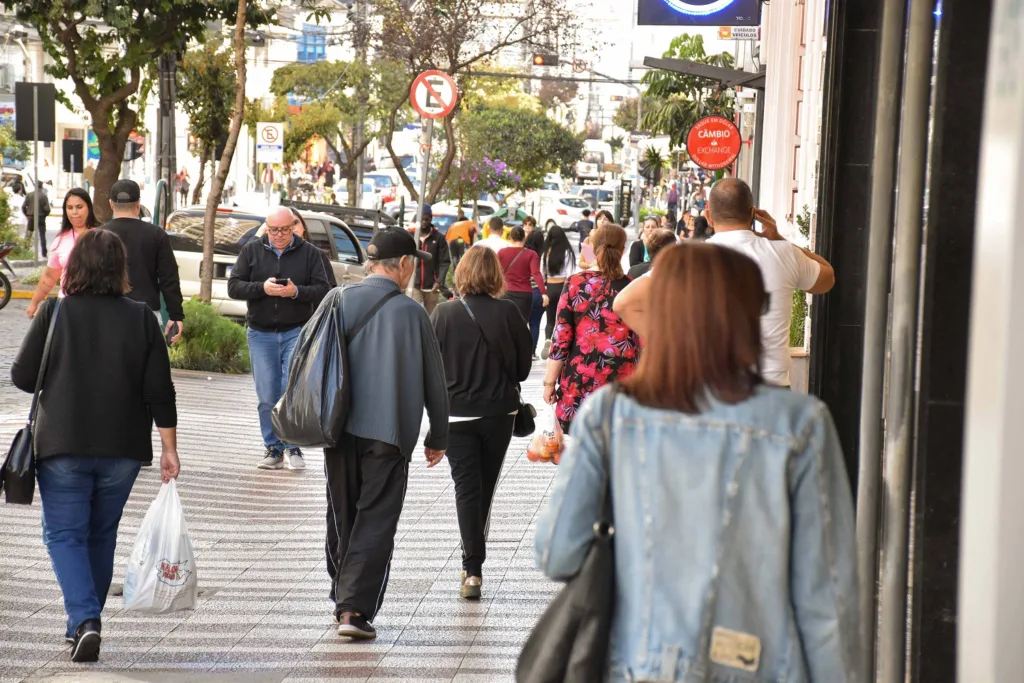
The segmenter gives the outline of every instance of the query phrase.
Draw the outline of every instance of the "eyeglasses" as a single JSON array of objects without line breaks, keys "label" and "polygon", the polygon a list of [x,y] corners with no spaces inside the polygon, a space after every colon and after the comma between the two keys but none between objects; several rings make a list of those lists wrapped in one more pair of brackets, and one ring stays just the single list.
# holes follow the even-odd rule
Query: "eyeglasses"
[{"label": "eyeglasses", "polygon": [[268,227],[267,233],[273,235],[285,235],[291,233],[293,230],[293,225],[286,226],[288,227],[272,228]]}]

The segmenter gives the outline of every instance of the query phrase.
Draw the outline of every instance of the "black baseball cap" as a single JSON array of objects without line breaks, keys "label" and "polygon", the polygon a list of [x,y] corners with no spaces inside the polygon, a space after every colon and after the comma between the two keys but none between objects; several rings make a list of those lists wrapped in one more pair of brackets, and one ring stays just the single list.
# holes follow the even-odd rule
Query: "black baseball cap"
[{"label": "black baseball cap", "polygon": [[408,231],[397,228],[382,228],[373,236],[367,249],[367,255],[370,260],[382,260],[407,256],[413,256],[425,260],[433,259],[429,253],[417,250],[415,239]]},{"label": "black baseball cap", "polygon": [[139,201],[141,197],[139,185],[135,182],[129,179],[122,179],[117,181],[112,185],[109,197],[112,202],[123,204],[131,204]]}]

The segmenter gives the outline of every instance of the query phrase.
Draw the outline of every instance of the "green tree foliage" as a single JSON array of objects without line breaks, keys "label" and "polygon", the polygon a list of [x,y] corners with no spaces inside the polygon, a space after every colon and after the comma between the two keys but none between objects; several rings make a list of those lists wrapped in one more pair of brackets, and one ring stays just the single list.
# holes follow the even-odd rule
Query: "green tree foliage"
[{"label": "green tree foliage", "polygon": [[249,373],[250,363],[245,328],[218,314],[209,303],[204,303],[196,297],[183,304],[185,316],[182,339],[168,350],[172,367],[187,370],[233,374]]},{"label": "green tree foliage", "polygon": [[31,156],[31,148],[28,142],[16,140],[15,127],[11,123],[0,125],[0,160],[5,159],[16,162],[23,162],[28,160]]},{"label": "green tree foliage", "polygon": [[614,125],[627,131],[637,131],[637,109],[638,99],[634,96],[623,101],[619,106],[613,116],[613,121]]},{"label": "green tree foliage", "polygon": [[582,156],[583,139],[566,128],[548,118],[545,114],[521,108],[487,107],[464,114],[460,122],[460,128],[465,138],[465,157],[472,161],[482,161],[484,157],[503,160],[520,178],[516,189],[527,190],[540,187],[545,174],[554,171],[568,172]]},{"label": "green tree foliage", "polygon": [[[102,221],[109,217],[108,195],[110,187],[118,175],[128,137],[139,122],[139,109],[152,89],[154,65],[161,55],[178,51],[190,40],[204,38],[207,23],[224,19],[234,22],[238,6],[230,0],[135,0],[126,3],[120,0],[1,0],[4,7],[15,14],[17,20],[37,29],[45,52],[51,58],[45,70],[56,79],[69,79],[79,100],[90,116],[100,149],[100,158],[94,178],[96,212]],[[252,12],[249,16],[265,18],[265,12]]]},{"label": "green tree foliage", "polygon": [[205,181],[205,171],[219,143],[226,137],[232,110],[237,79],[233,57],[230,49],[223,46],[222,41],[211,41],[186,53],[183,57],[177,71],[177,87],[178,101],[189,119],[191,132],[200,142],[200,173],[194,187],[193,203],[199,203]]},{"label": "green tree foliage", "polygon": [[[652,70],[642,78],[647,87],[643,102],[642,122],[645,129],[657,135],[668,135],[673,147],[684,145],[687,132],[698,119],[716,114],[732,119],[734,111],[734,97],[732,92],[709,80],[660,70]],[[707,55],[701,35],[684,35],[675,38],[663,56],[667,58],[685,59],[704,64],[727,68],[734,67],[733,55],[726,53]]]}]

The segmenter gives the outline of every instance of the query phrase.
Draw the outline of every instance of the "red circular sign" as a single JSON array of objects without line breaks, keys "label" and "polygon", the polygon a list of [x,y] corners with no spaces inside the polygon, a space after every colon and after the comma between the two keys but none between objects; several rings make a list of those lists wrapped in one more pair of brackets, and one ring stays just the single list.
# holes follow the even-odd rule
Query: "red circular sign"
[{"label": "red circular sign", "polygon": [[739,130],[733,122],[721,116],[709,116],[698,121],[689,131],[686,146],[690,159],[698,166],[707,170],[719,170],[730,166],[737,158],[741,150],[742,142]]},{"label": "red circular sign", "polygon": [[422,116],[429,119],[440,119],[446,117],[454,110],[458,97],[458,90],[455,82],[449,74],[436,70],[429,70],[418,75],[411,84],[410,99],[412,107]]}]

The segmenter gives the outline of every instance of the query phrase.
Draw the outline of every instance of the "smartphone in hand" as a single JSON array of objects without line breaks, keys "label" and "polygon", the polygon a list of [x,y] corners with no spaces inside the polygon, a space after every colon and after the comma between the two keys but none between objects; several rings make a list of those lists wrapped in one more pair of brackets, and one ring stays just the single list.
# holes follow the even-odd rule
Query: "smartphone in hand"
[{"label": "smartphone in hand", "polygon": [[286,278],[274,278],[272,281],[276,284],[280,286],[286,286],[289,284],[289,280]]},{"label": "smartphone in hand", "polygon": [[172,346],[173,339],[176,335],[178,331],[178,327],[177,323],[173,323],[165,334],[165,341],[168,347]]},{"label": "smartphone in hand", "polygon": [[592,264],[596,263],[596,256],[593,248],[591,244],[584,243],[581,248],[581,252],[583,259],[588,263]]}]

